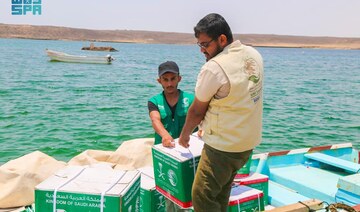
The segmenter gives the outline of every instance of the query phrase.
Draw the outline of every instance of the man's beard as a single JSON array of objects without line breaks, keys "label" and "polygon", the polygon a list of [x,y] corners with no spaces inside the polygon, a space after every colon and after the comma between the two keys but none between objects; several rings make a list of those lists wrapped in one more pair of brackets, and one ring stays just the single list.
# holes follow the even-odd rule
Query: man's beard
[{"label": "man's beard", "polygon": [[218,43],[217,46],[215,54],[208,59],[205,60],[208,61],[223,51],[224,47],[223,49]]}]

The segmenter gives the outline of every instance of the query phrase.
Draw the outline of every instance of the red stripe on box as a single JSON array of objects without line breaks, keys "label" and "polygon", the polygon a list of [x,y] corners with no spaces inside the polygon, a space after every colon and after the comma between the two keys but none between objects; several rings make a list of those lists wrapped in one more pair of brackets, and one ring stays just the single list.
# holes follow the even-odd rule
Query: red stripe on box
[{"label": "red stripe on box", "polygon": [[323,146],[315,147],[311,147],[308,152],[319,151],[331,149],[332,145],[328,145],[330,146]]},{"label": "red stripe on box", "polygon": [[358,151],[358,164],[360,164],[360,151]]},{"label": "red stripe on box", "polygon": [[271,152],[267,155],[269,156],[275,156],[286,155],[291,151],[289,150],[285,151]]},{"label": "red stripe on box", "polygon": [[236,174],[235,178],[242,178],[247,177],[250,175],[248,174]]},{"label": "red stripe on box", "polygon": [[250,180],[242,179],[234,179],[235,182],[240,185],[245,185],[254,184],[268,182],[268,178],[265,178],[261,179]]},{"label": "red stripe on box", "polygon": [[259,195],[253,195],[243,198],[239,200],[236,200],[230,201],[228,205],[231,206],[243,203],[249,201],[263,197],[263,193],[259,193]]},{"label": "red stripe on box", "polygon": [[176,198],[166,191],[161,188],[157,186],[156,185],[156,189],[163,195],[177,204],[183,208],[188,208],[192,206],[192,201],[187,202],[183,202]]}]

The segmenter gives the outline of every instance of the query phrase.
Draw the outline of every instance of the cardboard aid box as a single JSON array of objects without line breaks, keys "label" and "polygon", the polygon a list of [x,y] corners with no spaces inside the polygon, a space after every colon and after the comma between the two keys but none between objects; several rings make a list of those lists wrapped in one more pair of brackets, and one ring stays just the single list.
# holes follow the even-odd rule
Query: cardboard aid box
[{"label": "cardboard aid box", "polygon": [[154,173],[156,188],[159,192],[178,205],[183,208],[188,208],[192,206],[191,197],[191,191],[196,169],[198,164],[204,143],[200,138],[194,135],[190,135],[190,148],[184,148],[178,144],[178,139],[175,139],[175,148],[170,148],[164,147],[160,144],[153,146],[152,151]]},{"label": "cardboard aid box", "polygon": [[153,167],[146,167],[138,169],[141,173],[140,195],[140,211],[143,212],[164,212],[166,211],[165,202],[165,197],[160,193],[156,190],[155,185],[154,175],[154,171]]},{"label": "cardboard aid box", "polygon": [[59,171],[35,187],[35,208],[36,212],[44,212],[55,211],[59,212],[72,211],[83,212],[81,211],[97,212],[102,211],[106,212],[135,211],[139,211],[140,193],[140,172],[136,170],[132,171],[113,170],[110,166],[99,166],[95,167],[83,166],[69,166],[64,169]]},{"label": "cardboard aid box", "polygon": [[229,205],[227,211],[230,212],[249,212],[260,211],[264,211],[264,207],[263,192],[253,188],[246,186],[239,185],[235,185],[231,190],[231,192],[229,200]]},{"label": "cardboard aid box", "polygon": [[231,189],[231,191],[229,201],[229,205],[227,209],[228,212],[245,212],[264,211],[265,207],[263,199],[263,192],[253,188],[247,186],[237,185],[235,184]]},{"label": "cardboard aid box", "polygon": [[257,189],[263,192],[264,196],[263,201],[264,199],[264,205],[267,205],[268,203],[268,180],[269,180],[268,176],[258,173],[252,172],[247,177],[239,178],[236,177],[234,180],[234,183],[240,185],[245,185],[249,187]]},{"label": "cardboard aid box", "polygon": [[253,153],[251,153],[247,162],[243,167],[238,170],[236,175],[235,178],[239,178],[249,176],[250,172],[251,163],[252,161],[252,157]]},{"label": "cardboard aid box", "polygon": [[[264,211],[263,194],[262,192],[256,189],[246,186],[236,185],[236,184],[232,187],[227,210],[229,212],[247,212]],[[192,207],[192,211],[194,211]]]}]

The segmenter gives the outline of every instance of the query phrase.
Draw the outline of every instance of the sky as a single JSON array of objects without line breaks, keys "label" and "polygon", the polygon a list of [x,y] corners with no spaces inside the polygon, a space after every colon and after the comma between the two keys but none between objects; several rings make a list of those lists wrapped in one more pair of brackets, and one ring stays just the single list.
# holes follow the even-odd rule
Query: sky
[{"label": "sky", "polygon": [[[193,28],[201,18],[210,13],[219,13],[226,19],[234,33],[243,34],[267,34],[290,35],[345,37],[360,37],[360,0],[238,0],[123,0],[41,0],[41,15],[33,15],[30,11],[25,15],[12,15],[12,2],[20,0],[0,0],[0,23],[62,26],[76,28],[118,30],[138,30],[193,33]],[[29,0],[34,2],[40,0]]]}]

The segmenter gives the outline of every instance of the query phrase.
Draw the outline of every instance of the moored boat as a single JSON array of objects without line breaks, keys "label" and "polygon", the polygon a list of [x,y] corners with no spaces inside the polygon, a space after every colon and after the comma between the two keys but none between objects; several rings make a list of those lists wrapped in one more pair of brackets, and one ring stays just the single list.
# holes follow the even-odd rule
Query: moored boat
[{"label": "moored boat", "polygon": [[260,173],[269,176],[269,204],[273,206],[278,207],[294,204],[312,199],[317,199],[322,201],[324,209],[331,207],[344,207],[348,206],[355,207],[360,203],[360,152],[352,147],[352,143],[346,143],[337,145],[323,146],[285,151],[257,154],[253,156],[250,169],[252,173]]},{"label": "moored boat", "polygon": [[111,64],[111,63],[114,59],[111,55],[101,56],[90,56],[76,55],[72,55],[65,53],[57,51],[46,49],[46,52],[48,56],[49,56],[51,61],[69,62],[74,63],[86,63],[105,64]]}]

